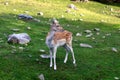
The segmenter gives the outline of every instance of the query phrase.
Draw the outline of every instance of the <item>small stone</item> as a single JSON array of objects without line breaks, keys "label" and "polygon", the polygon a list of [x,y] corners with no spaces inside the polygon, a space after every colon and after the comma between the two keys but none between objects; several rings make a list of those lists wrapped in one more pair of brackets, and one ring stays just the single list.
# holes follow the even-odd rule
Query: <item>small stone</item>
[{"label": "small stone", "polygon": [[90,37],[94,34],[90,33],[89,34],[84,37]]},{"label": "small stone", "polygon": [[101,30],[98,28],[94,28],[94,32],[95,31],[99,32]]},{"label": "small stone", "polygon": [[115,80],[119,80],[119,77],[114,77]]},{"label": "small stone", "polygon": [[113,12],[113,8],[110,8],[110,11]]},{"label": "small stone", "polygon": [[10,3],[6,2],[5,1],[4,5],[8,5]]},{"label": "small stone", "polygon": [[111,33],[106,33],[108,34],[104,34],[107,36],[111,36]]},{"label": "small stone", "polygon": [[40,52],[45,52],[45,50],[41,49],[40,48]]},{"label": "small stone", "polygon": [[93,40],[96,38],[92,37]]},{"label": "small stone", "polygon": [[109,6],[105,6],[105,8],[109,8]]},{"label": "small stone", "polygon": [[62,18],[64,18],[64,15],[61,15]]},{"label": "small stone", "polygon": [[27,27],[28,30],[31,30],[31,27]]},{"label": "small stone", "polygon": [[114,47],[113,46],[112,51],[117,53],[119,51]]},{"label": "small stone", "polygon": [[96,35],[100,35],[99,31],[98,33],[97,31]]},{"label": "small stone", "polygon": [[70,4],[68,7],[72,9],[77,10],[76,6],[74,4]]},{"label": "small stone", "polygon": [[80,43],[81,48],[82,47],[89,48],[94,48],[90,45],[85,43]]},{"label": "small stone", "polygon": [[78,19],[81,21],[83,21],[83,19]]},{"label": "small stone", "polygon": [[23,47],[19,47],[19,50],[23,51],[24,48]]},{"label": "small stone", "polygon": [[77,33],[76,36],[82,36],[82,34],[81,33]]},{"label": "small stone", "polygon": [[43,12],[38,12],[37,15],[43,16],[44,15]]},{"label": "small stone", "polygon": [[12,31],[13,31],[17,32],[21,30],[19,29],[12,29]]},{"label": "small stone", "polygon": [[67,24],[67,28],[68,27],[71,25]]},{"label": "small stone", "polygon": [[28,20],[32,20],[34,18],[32,16],[24,14],[19,14],[18,17],[18,19]]},{"label": "small stone", "polygon": [[102,22],[106,22],[108,21],[102,20],[100,21]]},{"label": "small stone", "polygon": [[85,30],[85,33],[91,33],[93,31],[89,30]]},{"label": "small stone", "polygon": [[45,80],[44,76],[45,75],[41,74],[37,77],[41,80]]},{"label": "small stone", "polygon": [[18,11],[15,9],[13,9],[13,11]]},{"label": "small stone", "polygon": [[106,38],[106,36],[102,36],[102,38]]},{"label": "small stone", "polygon": [[42,41],[45,39],[40,39]]},{"label": "small stone", "polygon": [[36,60],[37,61],[39,61],[38,57]]},{"label": "small stone", "polygon": [[104,22],[104,20],[101,20],[101,22]]},{"label": "small stone", "polygon": [[78,40],[73,40],[74,42],[78,42]]},{"label": "small stone", "polygon": [[50,55],[45,54],[41,54],[40,57],[43,58],[50,58]]}]

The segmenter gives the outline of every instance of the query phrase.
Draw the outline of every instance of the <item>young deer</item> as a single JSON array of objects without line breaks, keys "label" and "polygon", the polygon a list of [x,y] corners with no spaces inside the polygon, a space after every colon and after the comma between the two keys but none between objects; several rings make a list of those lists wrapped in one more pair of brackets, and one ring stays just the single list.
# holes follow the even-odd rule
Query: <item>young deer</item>
[{"label": "young deer", "polygon": [[64,47],[66,51],[66,55],[64,61],[64,63],[66,63],[68,58],[68,52],[71,52],[72,54],[73,60],[73,64],[76,64],[76,60],[75,59],[73,50],[72,45],[72,33],[68,31],[64,30],[66,31],[60,32],[55,32],[53,38],[50,39],[52,39],[50,44],[49,41],[50,43],[49,38],[50,34],[49,32],[46,38],[46,43],[48,47],[50,50],[50,66],[51,68],[53,64],[52,59],[53,57],[54,63],[54,70],[56,70],[57,69],[56,64],[56,55],[57,49],[59,46],[63,46]]}]

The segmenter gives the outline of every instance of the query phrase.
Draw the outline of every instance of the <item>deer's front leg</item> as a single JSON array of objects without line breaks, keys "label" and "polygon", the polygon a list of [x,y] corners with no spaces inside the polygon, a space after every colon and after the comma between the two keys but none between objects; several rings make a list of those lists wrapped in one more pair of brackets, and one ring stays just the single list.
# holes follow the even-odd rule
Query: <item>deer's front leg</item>
[{"label": "deer's front leg", "polygon": [[53,51],[54,63],[54,70],[56,70],[57,69],[56,64],[56,57],[57,47],[55,47]]},{"label": "deer's front leg", "polygon": [[50,52],[50,67],[52,67],[53,63],[52,62],[53,50],[51,47]]}]

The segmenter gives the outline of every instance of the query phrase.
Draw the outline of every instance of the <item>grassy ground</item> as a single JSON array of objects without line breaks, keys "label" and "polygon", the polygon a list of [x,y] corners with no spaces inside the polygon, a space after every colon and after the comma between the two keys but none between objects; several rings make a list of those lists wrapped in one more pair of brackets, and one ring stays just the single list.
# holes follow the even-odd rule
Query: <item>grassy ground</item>
[{"label": "grassy ground", "polygon": [[[120,8],[119,4],[107,5],[95,2],[81,3],[71,2],[68,0],[7,0],[0,0],[0,80],[39,80],[38,77],[40,74],[44,74],[45,78],[45,80],[115,80],[116,78],[120,78],[120,43],[120,29],[119,31],[120,25],[120,11],[119,13]],[[72,63],[71,54],[69,56],[68,62],[64,65],[63,62],[65,54],[65,50],[63,48],[59,48],[57,54],[57,64],[58,70],[54,72],[53,68],[49,68],[49,59],[42,59],[39,54],[49,54],[48,49],[45,43],[45,39],[46,35],[49,30],[50,23],[50,19],[54,17],[58,19],[61,25],[66,29],[72,32],[73,32],[73,46],[75,54],[77,65],[77,67],[74,67]],[[19,45],[15,44],[11,45],[7,43],[7,37],[9,34],[16,33],[23,33],[21,32],[25,32],[27,33],[31,36],[32,40],[28,45]],[[27,14],[32,16],[40,20],[40,22],[28,21],[24,21],[20,20],[17,18],[18,14]],[[79,43],[85,43],[89,44],[93,46],[94,47],[90,49],[88,48],[84,48],[80,47]],[[87,35],[83,32],[88,29],[88,30],[92,30],[92,33],[93,33],[92,37],[88,38],[84,37]],[[74,10],[67,7],[71,3],[75,5],[78,9],[79,10]],[[99,35],[95,34],[97,33],[93,31],[94,28],[99,28],[100,30]],[[11,30],[15,28],[20,29],[20,32],[15,32]],[[116,53],[112,51],[112,47],[114,47],[119,51]],[[43,16],[37,15],[37,12],[43,12],[44,14]],[[78,37],[76,35],[77,32],[82,33],[82,36]],[[46,51],[47,52],[43,53],[38,50],[42,49]],[[18,48],[20,47],[24,47],[23,51]],[[66,12],[68,9],[71,11],[67,14]],[[28,30],[27,27],[31,27],[31,30]],[[38,61],[35,60],[38,59]]]}]

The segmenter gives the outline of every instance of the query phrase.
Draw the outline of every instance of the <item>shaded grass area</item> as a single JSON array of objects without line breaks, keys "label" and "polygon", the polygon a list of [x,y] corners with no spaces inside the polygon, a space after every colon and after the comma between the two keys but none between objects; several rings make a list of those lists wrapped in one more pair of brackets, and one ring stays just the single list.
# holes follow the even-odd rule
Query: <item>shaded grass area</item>
[{"label": "shaded grass area", "polygon": [[[118,53],[114,53],[111,49],[112,47],[116,47],[120,52],[120,44],[119,42],[120,38],[119,36],[120,32],[118,29],[120,28],[119,19],[113,16],[108,19],[111,19],[116,21],[114,22],[110,21],[108,22],[104,22],[98,21],[102,19],[99,17],[104,17],[99,11],[93,10],[88,8],[89,11],[90,9],[90,15],[95,16],[94,19],[87,14],[85,9],[86,14],[83,21],[77,20],[72,20],[72,18],[76,18],[76,17],[80,18],[80,16],[69,15],[63,12],[59,13],[61,11],[57,10],[61,6],[56,3],[60,3],[63,7],[59,9],[64,12],[65,10],[61,9],[71,2],[64,1],[65,3],[63,6],[61,1],[50,3],[55,0],[44,2],[42,0],[38,1],[40,0],[37,1],[41,3],[37,3],[38,7],[48,4],[49,4],[50,8],[48,7],[44,8],[40,8],[42,11],[47,12],[44,16],[36,16],[35,13],[37,13],[38,9],[36,11],[35,9],[30,7],[30,5],[26,5],[26,8],[21,8],[21,6],[25,6],[25,3],[19,4],[16,6],[15,5],[11,6],[6,10],[5,9],[7,8],[2,8],[6,11],[2,11],[0,13],[0,67],[0,80],[38,80],[38,74],[39,76],[42,72],[44,75],[46,80],[113,80],[115,76],[120,78],[120,59],[119,61],[120,54]],[[53,16],[57,18],[62,26],[67,30],[71,31],[73,34],[73,47],[75,54],[77,64],[76,68],[72,63],[72,58],[70,53],[68,61],[66,64],[63,64],[64,57],[65,55],[65,51],[63,48],[59,48],[57,54],[57,64],[58,70],[54,72],[53,68],[49,68],[49,59],[42,59],[39,54],[49,54],[48,48],[45,44],[45,39],[46,35],[49,30],[50,22],[50,20]],[[27,45],[19,45],[15,44],[11,45],[7,43],[7,37],[9,34],[16,33],[22,33],[20,32],[25,32],[29,34],[32,39],[32,41]],[[30,9],[30,11],[35,10],[35,12],[30,12],[31,15],[35,18],[40,19],[40,22],[28,21],[24,21],[20,20],[17,18],[18,14]],[[87,43],[93,46],[92,50],[88,48],[83,48],[78,45],[81,43]],[[86,38],[86,33],[83,31],[88,29],[91,30],[93,34],[93,36],[89,38]],[[97,27],[97,28],[100,28],[100,35],[97,35],[95,31],[92,30]],[[11,9],[13,9],[13,6],[18,7],[19,11],[14,13]],[[56,10],[54,7],[50,12],[50,13],[48,12],[51,7],[51,4],[56,5],[54,6],[58,5]],[[80,6],[81,12],[84,6],[87,10],[87,4],[85,2],[86,6],[80,3],[83,6]],[[13,28],[17,28],[21,30],[18,32],[13,32],[12,29],[15,29]],[[79,32],[83,34],[82,35],[81,37],[77,37],[75,34]],[[94,11],[100,14],[98,15],[92,15],[93,11]],[[61,14],[65,14],[65,18],[60,18]],[[47,52],[43,53],[38,50],[43,49]],[[20,50],[19,47],[24,47],[23,51]],[[73,3],[76,4],[78,8],[79,7],[79,3]],[[27,27],[31,27],[31,30],[27,30]],[[105,34],[109,34],[110,32],[111,36],[107,36]],[[79,12],[75,11],[77,14],[81,14]],[[33,0],[33,5],[36,6],[35,4]],[[54,13],[58,13],[58,14],[54,15]],[[104,39],[102,36],[106,36]],[[98,4],[100,3],[93,3],[94,4]],[[91,39],[94,37],[96,39]],[[100,5],[104,6],[106,6],[101,4]],[[11,4],[13,4],[12,2],[11,0]],[[90,5],[91,3],[87,3]],[[93,7],[92,5],[90,6]]]}]

